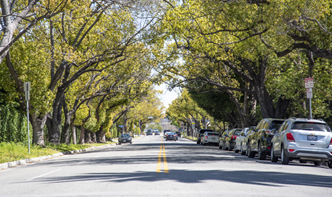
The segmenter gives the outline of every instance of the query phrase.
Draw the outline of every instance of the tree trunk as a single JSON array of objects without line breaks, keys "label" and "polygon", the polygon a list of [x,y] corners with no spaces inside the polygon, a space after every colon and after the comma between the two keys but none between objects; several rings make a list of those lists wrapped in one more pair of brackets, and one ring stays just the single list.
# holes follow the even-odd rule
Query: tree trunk
[{"label": "tree trunk", "polygon": [[52,120],[51,129],[49,132],[49,140],[50,142],[55,144],[59,144],[60,143],[61,119],[62,107],[63,101],[62,103],[63,93],[61,96],[59,92],[58,91],[56,99],[54,101],[53,105],[53,109]]},{"label": "tree trunk", "polygon": [[96,132],[91,132],[91,135],[92,143],[97,143],[97,141]]},{"label": "tree trunk", "polygon": [[63,107],[65,119],[64,127],[62,132],[64,133],[64,143],[69,144],[70,142],[70,128],[72,113],[70,112],[68,112],[67,104],[64,98],[63,103],[64,101],[63,106]]},{"label": "tree trunk", "polygon": [[105,143],[106,141],[105,132],[103,130],[103,126],[101,126],[99,130],[96,132],[97,142],[98,143]]},{"label": "tree trunk", "polygon": [[33,129],[33,139],[32,143],[34,144],[41,145],[41,146],[45,145],[44,138],[44,127],[46,123],[47,117],[47,115],[40,116],[36,116],[38,115],[34,113],[35,114],[30,115],[30,121],[32,125]]},{"label": "tree trunk", "polygon": [[71,127],[72,133],[72,142],[73,144],[77,144],[76,135],[76,128],[73,124]]},{"label": "tree trunk", "polygon": [[85,128],[82,126],[80,127],[81,131],[80,137],[79,144],[85,144]]},{"label": "tree trunk", "polygon": [[92,143],[91,132],[92,131],[86,130],[85,133],[85,143],[89,143],[87,144]]}]

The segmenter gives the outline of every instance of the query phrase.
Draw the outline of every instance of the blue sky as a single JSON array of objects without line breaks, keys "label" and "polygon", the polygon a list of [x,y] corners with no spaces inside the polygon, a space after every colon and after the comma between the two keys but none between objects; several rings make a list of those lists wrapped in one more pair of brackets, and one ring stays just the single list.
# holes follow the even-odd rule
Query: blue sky
[{"label": "blue sky", "polygon": [[155,86],[155,89],[158,90],[163,90],[163,94],[159,94],[159,97],[163,103],[166,109],[167,109],[169,105],[172,101],[178,97],[178,93],[180,93],[180,90],[179,89],[175,89],[171,91],[168,91],[167,88],[166,83],[165,85],[164,83],[159,86]]}]

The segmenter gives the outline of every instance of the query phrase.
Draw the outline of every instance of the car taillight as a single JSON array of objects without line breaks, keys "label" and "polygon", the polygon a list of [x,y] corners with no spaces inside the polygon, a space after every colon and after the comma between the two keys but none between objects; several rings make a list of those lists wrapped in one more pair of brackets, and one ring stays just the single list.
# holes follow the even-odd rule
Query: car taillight
[{"label": "car taillight", "polygon": [[288,142],[295,142],[295,140],[292,134],[291,133],[287,133],[286,136]]},{"label": "car taillight", "polygon": [[168,135],[165,136],[168,137]]},{"label": "car taillight", "polygon": [[330,144],[331,146],[332,144],[332,139],[331,137]]},{"label": "car taillight", "polygon": [[208,139],[208,136],[205,136],[206,139]]},{"label": "car taillight", "polygon": [[272,133],[271,130],[266,130],[266,132],[265,130],[266,134],[271,134]]},{"label": "car taillight", "polygon": [[232,139],[236,139],[237,137],[238,136],[234,135],[230,138]]},{"label": "car taillight", "polygon": [[292,152],[296,149],[289,149],[289,152]]}]

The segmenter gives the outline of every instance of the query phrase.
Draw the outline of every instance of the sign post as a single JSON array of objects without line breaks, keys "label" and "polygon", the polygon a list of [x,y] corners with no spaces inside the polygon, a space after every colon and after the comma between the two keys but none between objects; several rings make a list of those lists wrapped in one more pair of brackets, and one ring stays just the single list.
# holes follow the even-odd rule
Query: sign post
[{"label": "sign post", "polygon": [[27,100],[27,120],[28,136],[28,151],[30,155],[30,141],[29,126],[29,103],[30,97],[31,83],[29,82],[25,82],[24,84],[25,98],[26,102]]},{"label": "sign post", "polygon": [[311,100],[313,96],[312,91],[313,86],[314,88],[314,83],[313,78],[305,78],[305,87],[307,90],[307,98],[309,98],[309,105],[310,115],[310,119],[312,119],[312,111]]}]

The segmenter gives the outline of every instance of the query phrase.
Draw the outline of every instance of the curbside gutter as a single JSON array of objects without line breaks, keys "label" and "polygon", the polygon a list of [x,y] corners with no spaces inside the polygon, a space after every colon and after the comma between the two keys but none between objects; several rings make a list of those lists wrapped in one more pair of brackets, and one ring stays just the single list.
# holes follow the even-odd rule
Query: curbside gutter
[{"label": "curbside gutter", "polygon": [[0,171],[2,170],[6,170],[6,169],[18,166],[25,165],[29,163],[37,162],[55,158],[65,155],[71,154],[75,154],[77,153],[91,151],[109,147],[111,146],[115,146],[117,144],[109,144],[105,145],[96,147],[92,147],[84,149],[76,150],[72,151],[60,152],[55,154],[33,158],[26,159],[15,161],[4,163],[0,164]]}]

